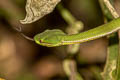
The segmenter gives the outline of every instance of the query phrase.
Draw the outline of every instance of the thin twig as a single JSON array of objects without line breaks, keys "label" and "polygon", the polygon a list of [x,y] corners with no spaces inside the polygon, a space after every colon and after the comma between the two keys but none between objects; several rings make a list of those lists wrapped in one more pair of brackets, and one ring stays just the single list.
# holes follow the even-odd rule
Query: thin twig
[{"label": "thin twig", "polygon": [[69,75],[69,80],[83,80],[83,79],[79,73],[78,74],[77,69],[76,62],[74,60],[70,59],[67,59],[63,61],[63,67],[65,71],[65,72],[67,75],[68,77]]},{"label": "thin twig", "polygon": [[34,39],[29,37],[30,36],[26,36],[26,35],[22,33],[22,27],[21,26],[17,28],[13,28],[17,31],[20,32],[21,35],[25,38],[31,41],[34,41]]},{"label": "thin twig", "polygon": [[110,0],[104,0],[104,2],[107,7],[110,11],[114,18],[118,18],[119,16],[119,15],[113,7],[109,1]]}]

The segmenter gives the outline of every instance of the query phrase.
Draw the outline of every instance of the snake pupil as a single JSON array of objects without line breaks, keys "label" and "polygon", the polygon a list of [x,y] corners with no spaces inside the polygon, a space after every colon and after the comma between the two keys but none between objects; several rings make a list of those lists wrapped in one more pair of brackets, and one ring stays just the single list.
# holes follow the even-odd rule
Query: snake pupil
[{"label": "snake pupil", "polygon": [[40,40],[40,43],[42,43],[42,40]]}]

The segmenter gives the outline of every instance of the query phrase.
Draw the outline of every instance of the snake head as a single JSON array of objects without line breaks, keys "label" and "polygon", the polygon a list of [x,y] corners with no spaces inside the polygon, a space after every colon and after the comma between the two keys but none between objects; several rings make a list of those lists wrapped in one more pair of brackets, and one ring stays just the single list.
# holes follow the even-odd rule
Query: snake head
[{"label": "snake head", "polygon": [[34,38],[35,42],[40,45],[49,47],[53,47],[62,45],[62,41],[65,35],[66,34],[62,31],[58,29],[53,29],[55,30],[47,30],[39,34],[37,34]]}]

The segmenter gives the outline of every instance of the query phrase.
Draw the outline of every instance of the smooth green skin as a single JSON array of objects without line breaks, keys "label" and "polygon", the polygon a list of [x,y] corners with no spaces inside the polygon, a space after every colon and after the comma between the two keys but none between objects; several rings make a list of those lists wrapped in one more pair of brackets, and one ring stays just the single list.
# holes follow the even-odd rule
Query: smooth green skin
[{"label": "smooth green skin", "polygon": [[69,35],[66,34],[62,31],[58,29],[51,30],[47,30],[41,33],[36,35],[34,38],[35,42],[40,45],[50,47],[52,47],[64,45],[68,45],[73,44],[80,43],[96,39],[110,34],[114,32],[115,32],[120,29],[120,18],[116,18],[118,19],[115,19],[108,23],[97,27],[93,29],[91,29],[87,31],[77,34]]}]

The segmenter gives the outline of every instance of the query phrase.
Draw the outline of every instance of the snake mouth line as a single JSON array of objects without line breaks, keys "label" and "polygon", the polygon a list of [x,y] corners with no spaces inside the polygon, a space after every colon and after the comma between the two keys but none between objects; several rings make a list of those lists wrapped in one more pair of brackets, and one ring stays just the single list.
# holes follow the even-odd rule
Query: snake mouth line
[{"label": "snake mouth line", "polygon": [[51,43],[39,42],[42,44],[49,45],[53,45]]},{"label": "snake mouth line", "polygon": [[41,45],[44,46],[51,47],[53,47],[56,46],[50,43],[41,42]]},{"label": "snake mouth line", "polygon": [[59,43],[60,44],[55,44],[43,42],[41,42],[41,45],[49,47],[53,47],[63,45]]}]

